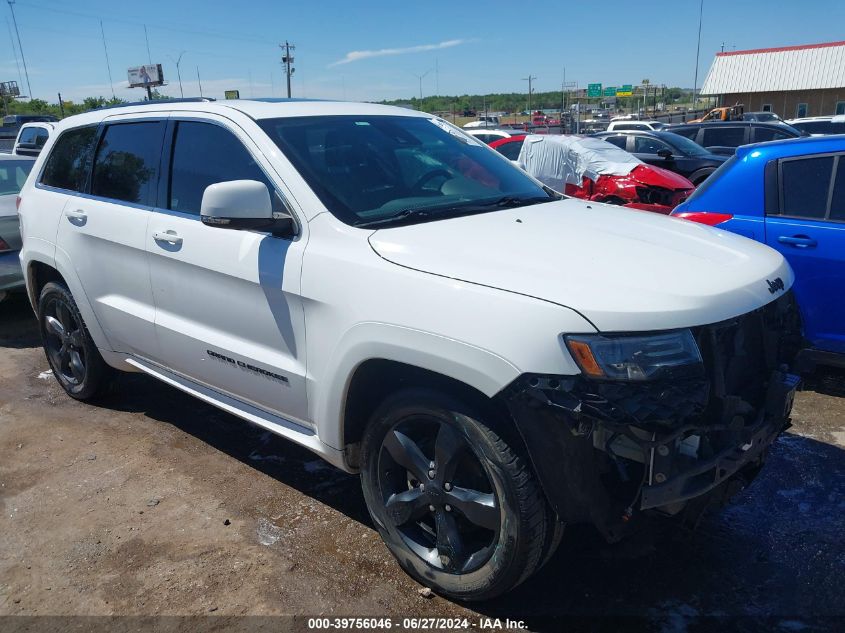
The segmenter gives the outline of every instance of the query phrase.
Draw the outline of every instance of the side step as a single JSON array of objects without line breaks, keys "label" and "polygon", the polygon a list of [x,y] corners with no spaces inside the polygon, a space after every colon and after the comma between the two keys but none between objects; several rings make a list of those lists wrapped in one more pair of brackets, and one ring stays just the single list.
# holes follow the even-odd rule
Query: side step
[{"label": "side step", "polygon": [[199,399],[260,427],[294,442],[307,448],[336,466],[345,469],[342,452],[332,448],[320,441],[314,430],[302,425],[271,413],[177,374],[151,362],[136,357],[126,358],[126,363],[157,379],[181,390]]}]

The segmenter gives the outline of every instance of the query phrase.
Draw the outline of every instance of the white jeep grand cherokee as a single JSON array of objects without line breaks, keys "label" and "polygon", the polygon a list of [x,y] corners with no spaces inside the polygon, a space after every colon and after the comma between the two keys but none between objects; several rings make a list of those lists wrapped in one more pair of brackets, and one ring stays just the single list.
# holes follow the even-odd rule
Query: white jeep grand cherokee
[{"label": "white jeep grand cherokee", "polygon": [[790,291],[794,275],[779,253],[755,242],[682,220],[564,198],[535,181],[487,146],[433,115],[377,105],[324,102],[165,102],[100,110],[66,119],[56,127],[21,193],[22,263],[50,366],[63,389],[83,401],[102,393],[116,369],[143,372],[306,447],[342,469],[360,473],[371,518],[400,565],[417,580],[450,597],[481,600],[502,593],[529,577],[553,554],[565,523],[589,522],[614,541],[646,514],[692,511],[754,477],[772,441],[787,426],[796,379],[786,372],[791,348],[800,339]]}]

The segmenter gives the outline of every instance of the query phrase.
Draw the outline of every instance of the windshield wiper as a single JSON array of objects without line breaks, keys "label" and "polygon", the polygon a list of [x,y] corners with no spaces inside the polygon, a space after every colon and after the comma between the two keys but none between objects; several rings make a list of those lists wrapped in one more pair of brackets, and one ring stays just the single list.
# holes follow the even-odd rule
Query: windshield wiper
[{"label": "windshield wiper", "polygon": [[395,214],[382,218],[354,225],[361,228],[387,226],[398,223],[430,217],[435,215],[444,217],[458,217],[462,215],[469,215],[483,212],[498,208],[512,208],[553,201],[560,198],[541,196],[523,198],[516,196],[504,196],[491,201],[461,205],[402,210]]}]

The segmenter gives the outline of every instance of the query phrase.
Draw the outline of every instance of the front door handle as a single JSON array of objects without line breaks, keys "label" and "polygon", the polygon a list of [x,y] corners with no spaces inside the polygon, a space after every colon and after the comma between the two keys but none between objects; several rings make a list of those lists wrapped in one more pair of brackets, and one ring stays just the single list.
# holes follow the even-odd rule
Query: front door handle
[{"label": "front door handle", "polygon": [[153,237],[155,241],[160,242],[164,242],[176,246],[181,245],[183,241],[183,238],[173,231],[158,231],[153,233]]},{"label": "front door handle", "polygon": [[798,248],[805,248],[818,246],[816,240],[804,235],[796,235],[794,236],[778,236],[778,242],[794,246]]},{"label": "front door handle", "polygon": [[87,220],[87,214],[82,210],[66,210],[65,215],[70,222],[78,225],[85,224]]}]

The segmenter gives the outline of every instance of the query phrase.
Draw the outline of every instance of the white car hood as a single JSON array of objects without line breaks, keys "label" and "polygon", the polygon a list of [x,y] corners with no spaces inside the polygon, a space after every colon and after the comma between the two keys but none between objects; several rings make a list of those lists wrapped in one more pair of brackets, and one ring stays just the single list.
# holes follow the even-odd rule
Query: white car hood
[{"label": "white car hood", "polygon": [[[383,259],[412,269],[531,296],[570,308],[588,318],[600,331],[649,331],[714,323],[754,310],[782,295],[793,283],[793,273],[780,253],[754,241],[696,223],[652,213],[570,199],[556,202],[375,231],[369,238],[372,247]],[[779,278],[785,288],[770,290],[769,282]]]}]

